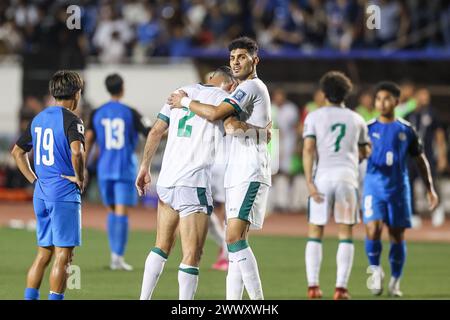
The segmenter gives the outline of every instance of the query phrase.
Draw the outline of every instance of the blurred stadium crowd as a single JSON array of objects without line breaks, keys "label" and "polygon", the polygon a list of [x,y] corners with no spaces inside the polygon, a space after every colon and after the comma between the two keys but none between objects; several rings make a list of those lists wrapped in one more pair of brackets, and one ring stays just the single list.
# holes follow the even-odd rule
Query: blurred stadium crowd
[{"label": "blurred stadium crowd", "polygon": [[[450,48],[450,0],[229,0],[225,1],[211,0],[122,0],[2,0],[0,4],[0,54],[11,53],[28,53],[44,48],[62,48],[66,53],[66,59],[84,60],[85,56],[96,56],[104,63],[138,61],[153,56],[186,56],[195,48],[224,48],[230,40],[242,34],[253,36],[264,50],[295,49],[312,49],[323,48],[343,51],[351,49],[379,48],[406,49],[423,49]],[[66,28],[66,8],[69,3],[81,6],[81,31],[72,32]],[[371,30],[365,27],[366,9],[369,4],[378,4],[382,20],[380,29]]]},{"label": "blurred stadium crowd", "polygon": [[[337,51],[356,49],[385,49],[432,50],[450,49],[450,0],[232,0],[222,1],[212,0],[72,0],[1,0],[0,5],[0,58],[5,55],[47,55],[51,61],[54,56],[46,53],[57,52],[58,68],[84,69],[88,58],[103,64],[128,62],[141,63],[152,57],[177,57],[188,56],[196,49],[224,49],[230,40],[243,34],[254,37],[262,49],[268,51],[287,50],[310,50],[317,49]],[[303,172],[301,155],[303,122],[307,114],[323,104],[323,98],[321,92],[314,92],[309,102],[290,99],[282,87],[270,86],[274,127],[279,129],[280,170],[274,180],[273,207],[279,211],[290,211],[298,209],[289,195],[304,195],[297,186],[305,184],[295,177],[301,177]],[[441,122],[435,111],[429,90],[406,80],[402,85],[402,105],[397,108],[398,115],[412,122],[424,142],[426,154],[436,177],[449,174],[447,141],[450,137],[448,122]],[[20,131],[24,130],[32,118],[46,106],[51,104],[50,97],[24,94],[23,101],[20,111]],[[372,92],[360,87],[355,98],[348,106],[362,115],[366,121],[376,117]],[[0,187],[21,188],[28,184],[13,165],[0,166]],[[365,26],[367,7],[370,3],[378,5],[381,12],[381,29],[371,30]],[[81,30],[69,30],[66,25],[67,14],[66,9],[69,4],[79,5],[81,9]],[[79,108],[82,117],[86,122],[93,107],[85,99]],[[413,182],[418,178],[413,167],[411,178]],[[7,150],[10,146],[0,148]]]}]

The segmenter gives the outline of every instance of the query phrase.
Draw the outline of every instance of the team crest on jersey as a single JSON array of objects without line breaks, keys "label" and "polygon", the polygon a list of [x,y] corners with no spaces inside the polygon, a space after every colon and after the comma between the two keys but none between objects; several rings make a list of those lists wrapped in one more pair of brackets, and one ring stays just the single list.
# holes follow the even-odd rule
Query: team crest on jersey
[{"label": "team crest on jersey", "polygon": [[234,95],[232,97],[236,99],[239,102],[241,102],[243,98],[247,95],[243,90],[239,89],[238,89]]},{"label": "team crest on jersey", "polygon": [[83,124],[77,124],[77,129],[80,134],[84,134],[84,128]]},{"label": "team crest on jersey", "polygon": [[405,133],[401,132],[402,133],[399,133],[398,137],[400,141],[406,141],[407,137]]},{"label": "team crest on jersey", "polygon": [[376,132],[375,132],[371,135],[375,138],[380,139],[380,134]]}]

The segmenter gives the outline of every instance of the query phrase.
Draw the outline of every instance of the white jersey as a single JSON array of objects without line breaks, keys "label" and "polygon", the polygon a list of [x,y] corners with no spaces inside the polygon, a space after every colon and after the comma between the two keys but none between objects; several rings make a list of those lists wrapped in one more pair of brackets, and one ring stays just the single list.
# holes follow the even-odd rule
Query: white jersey
[{"label": "white jersey", "polygon": [[305,120],[304,127],[303,137],[314,137],[316,140],[317,158],[317,165],[314,177],[314,181],[345,181],[352,184],[356,188],[358,188],[358,183],[359,145],[361,145],[369,143],[368,130],[366,123],[361,116],[349,109],[333,106],[329,107],[322,107],[308,114]]},{"label": "white jersey", "polygon": [[[198,187],[206,188],[210,190],[211,167],[214,162],[216,151],[223,138],[223,132],[217,124],[206,120],[196,115],[191,111],[185,108],[177,108],[171,109],[169,105],[165,104],[157,117],[169,124],[168,137],[157,185],[168,188],[175,186]],[[219,88],[207,85],[199,84],[179,88],[186,92],[191,99],[207,104],[218,106],[229,93]]]},{"label": "white jersey", "polygon": [[[256,138],[243,135],[239,136],[233,136],[229,144],[229,155],[228,162],[225,174],[225,188],[233,187],[246,182],[258,182],[271,185],[271,174],[270,161],[266,139],[262,139],[258,142]],[[258,77],[241,83],[229,97],[224,100],[232,105],[238,114],[240,120],[257,127],[264,128],[271,122],[271,106],[269,93],[265,84]]]}]

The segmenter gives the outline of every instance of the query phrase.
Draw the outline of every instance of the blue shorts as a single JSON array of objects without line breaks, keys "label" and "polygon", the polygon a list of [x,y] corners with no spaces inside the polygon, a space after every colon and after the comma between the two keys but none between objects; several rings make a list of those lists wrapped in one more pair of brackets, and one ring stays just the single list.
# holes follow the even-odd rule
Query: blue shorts
[{"label": "blue shorts", "polygon": [[411,228],[412,206],[411,200],[409,196],[401,196],[388,200],[386,200],[369,193],[365,193],[362,201],[363,217],[363,221],[366,225],[369,221],[381,220],[390,227]]},{"label": "blue shorts", "polygon": [[103,203],[108,206],[114,205],[118,205],[135,206],[138,200],[137,191],[135,187],[134,181],[103,180],[99,180],[99,187]]},{"label": "blue shorts", "polygon": [[37,241],[38,246],[43,247],[53,246],[60,247],[72,247],[81,245],[81,203],[75,202],[62,202],[46,201],[34,197],[33,202],[37,223],[36,227]]}]

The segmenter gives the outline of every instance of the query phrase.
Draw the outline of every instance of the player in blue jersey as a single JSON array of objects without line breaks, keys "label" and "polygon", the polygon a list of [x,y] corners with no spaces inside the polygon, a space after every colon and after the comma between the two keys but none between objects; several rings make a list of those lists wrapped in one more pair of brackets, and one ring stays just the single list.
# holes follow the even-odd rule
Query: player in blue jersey
[{"label": "player in blue jersey", "polygon": [[97,165],[97,174],[101,196],[104,204],[108,209],[107,228],[111,254],[110,269],[115,270],[124,270],[131,271],[132,267],[124,261],[124,255],[128,238],[128,208],[137,205],[137,195],[134,185],[134,180],[137,174],[137,159],[135,152],[139,137],[139,133],[146,136],[150,130],[149,123],[135,110],[124,104],[120,101],[124,94],[124,82],[121,76],[117,74],[111,74],[105,78],[106,89],[111,94],[111,100],[92,112],[86,133],[86,153],[88,157],[94,143],[99,146],[99,157]]},{"label": "player in blue jersey", "polygon": [[[84,188],[84,128],[83,123],[73,112],[77,107],[80,99],[83,82],[81,78],[76,72],[68,71],[58,71],[53,76],[49,85],[50,94],[56,99],[55,106],[49,106],[33,118],[26,130],[13,148],[12,153],[19,169],[29,182],[35,184],[33,202],[37,223],[36,227],[38,250],[36,257],[27,275],[27,287],[24,294],[26,300],[39,300],[39,290],[46,268],[54,255],[55,259],[50,275],[50,289],[49,300],[63,300],[66,286],[67,270],[72,260],[74,246],[81,246],[81,194]],[[33,148],[34,164],[34,172],[30,165],[27,154]]]},{"label": "player in blue jersey", "polygon": [[416,132],[409,122],[395,117],[394,109],[399,104],[400,90],[396,84],[389,82],[383,82],[378,85],[375,92],[375,106],[380,116],[368,123],[370,137],[372,144],[372,153],[368,160],[367,171],[364,182],[363,206],[363,217],[366,228],[366,239],[365,246],[370,266],[368,271],[372,274],[369,288],[373,294],[378,295],[382,294],[384,274],[380,264],[380,258],[382,249],[381,236],[383,224],[388,226],[390,241],[389,259],[391,268],[391,277],[388,288],[390,296],[402,296],[400,289],[400,280],[406,256],[406,244],[404,238],[405,229],[411,227],[412,206],[408,173],[408,157],[412,157],[415,161],[426,186],[430,210],[434,210],[438,204],[439,200],[434,188],[430,167]]}]

